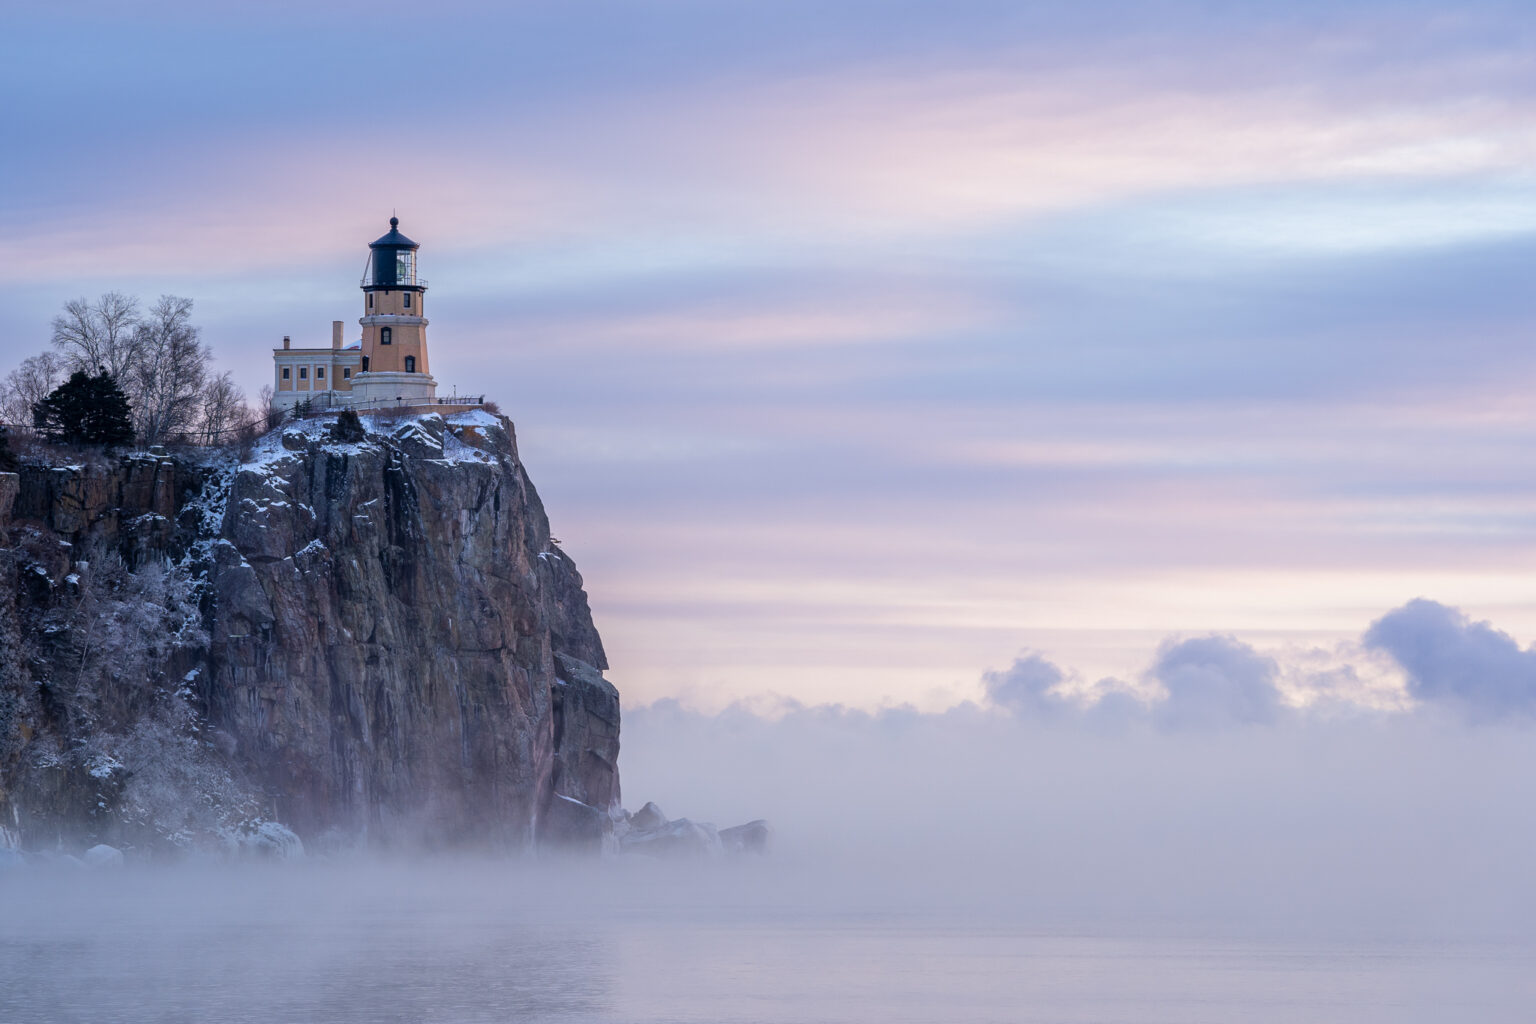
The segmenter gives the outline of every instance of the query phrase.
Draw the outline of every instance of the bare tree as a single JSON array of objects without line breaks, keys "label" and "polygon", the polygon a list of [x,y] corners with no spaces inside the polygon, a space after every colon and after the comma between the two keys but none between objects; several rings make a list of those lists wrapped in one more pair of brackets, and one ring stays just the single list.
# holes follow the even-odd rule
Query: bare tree
[{"label": "bare tree", "polygon": [[53,324],[52,342],[57,350],[29,358],[0,383],[0,421],[31,423],[33,406],[77,369],[93,376],[104,371],[115,380],[131,403],[134,429],[141,443],[149,446],[179,438],[211,445],[236,440],[247,430],[272,419],[270,390],[264,391],[260,409],[251,409],[230,373],[214,375],[210,368],[211,354],[191,320],[193,300],[166,294],[142,312],[137,298],[112,292],[93,302],[83,299],[68,302]]},{"label": "bare tree", "polygon": [[263,418],[265,429],[270,430],[274,428],[282,422],[285,416],[285,410],[275,405],[275,391],[271,385],[264,385],[259,392],[258,403],[258,415]]},{"label": "bare tree", "polygon": [[192,299],[164,295],[152,305],[136,331],[136,357],[129,367],[129,390],[141,443],[148,446],[161,443],[194,428],[199,411],[210,355],[199,339],[199,330],[190,323]]},{"label": "bare tree", "polygon": [[25,425],[33,422],[33,408],[68,377],[64,361],[52,352],[46,351],[26,359],[0,383],[0,420],[15,424]]},{"label": "bare tree", "polygon": [[215,445],[228,441],[257,415],[246,405],[244,392],[235,384],[232,374],[227,371],[209,379],[201,394],[200,431],[203,445]]},{"label": "bare tree", "polygon": [[60,350],[70,372],[78,370],[93,374],[103,370],[121,383],[136,360],[140,321],[137,300],[133,297],[110,291],[93,303],[83,298],[66,303],[64,313],[53,320],[52,344]]}]

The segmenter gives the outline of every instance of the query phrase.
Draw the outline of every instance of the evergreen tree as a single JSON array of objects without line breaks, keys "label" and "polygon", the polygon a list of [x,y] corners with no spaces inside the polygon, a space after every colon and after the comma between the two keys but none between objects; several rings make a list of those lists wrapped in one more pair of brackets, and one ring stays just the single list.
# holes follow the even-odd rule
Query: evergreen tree
[{"label": "evergreen tree", "polygon": [[80,370],[33,407],[34,425],[46,432],[53,439],[67,443],[112,446],[130,444],[134,437],[129,403],[118,383],[103,369],[93,377]]},{"label": "evergreen tree", "polygon": [[365,440],[366,433],[358,415],[355,411],[349,408],[344,408],[339,414],[337,420],[332,429],[332,436],[335,440],[345,442],[359,442]]},{"label": "evergreen tree", "polygon": [[4,426],[0,426],[0,472],[14,472],[18,465],[18,461],[9,443],[9,434]]}]

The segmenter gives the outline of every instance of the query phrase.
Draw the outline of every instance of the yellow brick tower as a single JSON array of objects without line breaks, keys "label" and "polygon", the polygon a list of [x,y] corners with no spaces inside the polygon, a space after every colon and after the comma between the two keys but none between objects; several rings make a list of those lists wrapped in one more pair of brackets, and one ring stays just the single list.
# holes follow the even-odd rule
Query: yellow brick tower
[{"label": "yellow brick tower", "polygon": [[425,404],[435,400],[436,382],[430,375],[425,331],[428,324],[423,306],[427,282],[417,275],[417,252],[419,245],[398,231],[398,218],[391,216],[389,232],[370,244],[370,255],[361,286],[366,299],[362,318],[361,371],[352,380],[351,404],[359,409],[400,404]]}]

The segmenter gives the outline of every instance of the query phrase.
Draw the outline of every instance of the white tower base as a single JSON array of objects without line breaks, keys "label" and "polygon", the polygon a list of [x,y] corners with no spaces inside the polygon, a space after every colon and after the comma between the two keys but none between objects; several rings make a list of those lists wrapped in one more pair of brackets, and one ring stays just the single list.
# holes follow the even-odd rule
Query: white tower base
[{"label": "white tower base", "polygon": [[353,378],[350,405],[360,411],[379,408],[431,404],[436,401],[436,381],[428,374],[388,371],[358,373]]}]

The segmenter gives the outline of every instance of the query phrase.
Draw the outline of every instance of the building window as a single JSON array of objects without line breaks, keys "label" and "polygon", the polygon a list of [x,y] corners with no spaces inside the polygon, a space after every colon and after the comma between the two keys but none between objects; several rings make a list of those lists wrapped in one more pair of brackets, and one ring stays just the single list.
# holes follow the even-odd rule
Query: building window
[{"label": "building window", "polygon": [[281,378],[284,380],[290,380],[291,371],[289,367],[283,367],[281,373]]},{"label": "building window", "polygon": [[299,367],[299,379],[303,380],[307,379],[308,373],[308,367]]},{"label": "building window", "polygon": [[326,372],[325,367],[316,367],[316,380],[324,380],[326,376]]},{"label": "building window", "polygon": [[374,304],[374,298],[373,293],[369,292],[367,298],[367,304],[369,309],[372,309]]},{"label": "building window", "polygon": [[414,356],[407,356],[405,359],[405,372],[412,373],[416,372],[416,360]]},{"label": "building window", "polygon": [[403,295],[403,304],[404,308],[409,309],[412,307],[412,293],[406,291]]},{"label": "building window", "polygon": [[361,361],[362,363],[361,368],[362,372],[368,372],[370,360],[368,356],[363,356]]},{"label": "building window", "polygon": [[388,345],[392,344],[392,329],[389,327],[382,327],[380,334],[380,345]]},{"label": "building window", "polygon": [[343,367],[343,379],[350,379],[352,374],[351,367]]}]

